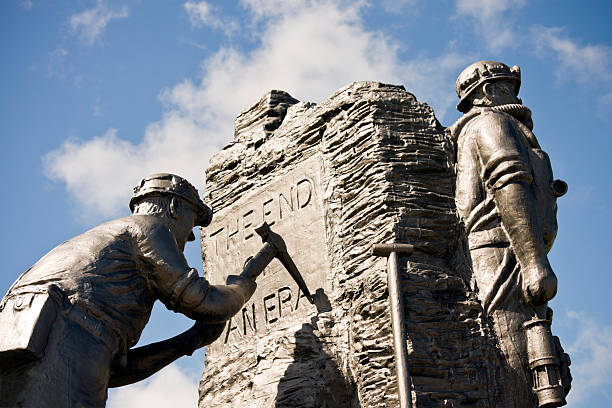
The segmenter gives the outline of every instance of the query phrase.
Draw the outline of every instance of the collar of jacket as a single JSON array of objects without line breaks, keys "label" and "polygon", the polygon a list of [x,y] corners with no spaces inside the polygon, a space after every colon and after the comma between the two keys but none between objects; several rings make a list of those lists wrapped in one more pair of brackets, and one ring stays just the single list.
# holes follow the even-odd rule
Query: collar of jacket
[{"label": "collar of jacket", "polygon": [[462,130],[470,120],[484,112],[488,111],[503,112],[510,115],[522,123],[531,131],[533,128],[533,123],[531,119],[531,110],[523,104],[507,104],[491,107],[475,107],[465,114],[452,125],[448,129],[450,132],[452,139],[456,142],[458,137]]}]

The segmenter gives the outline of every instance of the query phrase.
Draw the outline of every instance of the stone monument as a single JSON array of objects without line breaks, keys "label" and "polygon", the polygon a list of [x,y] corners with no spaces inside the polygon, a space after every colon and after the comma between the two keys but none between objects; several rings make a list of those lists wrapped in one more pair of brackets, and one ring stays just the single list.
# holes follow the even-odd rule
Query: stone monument
[{"label": "stone monument", "polygon": [[498,390],[494,360],[499,357],[481,306],[471,284],[471,274],[455,209],[454,196],[453,143],[428,106],[400,87],[364,81],[345,87],[321,104],[299,102],[284,92],[272,91],[236,119],[235,140],[214,156],[207,171],[206,200],[216,212],[212,224],[202,232],[204,270],[213,284],[224,280],[225,271],[241,268],[257,239],[252,227],[265,219],[282,237],[318,303],[310,306],[274,261],[264,273],[251,302],[231,320],[219,340],[207,348],[206,367],[200,386],[200,407],[384,407],[399,406],[387,288],[386,261],[371,254],[372,244],[409,241],[416,249],[410,258],[400,257],[401,288],[404,298],[410,370],[415,406],[463,406],[482,402],[491,407]]},{"label": "stone monument", "polygon": [[[200,385],[199,407],[527,407],[539,406],[534,393],[513,397],[508,381],[513,375],[492,320],[479,297],[479,285],[473,271],[471,254],[464,223],[456,209],[456,138],[438,122],[431,108],[401,87],[372,82],[357,82],[345,87],[320,104],[299,102],[284,91],[271,91],[236,118],[234,139],[212,158],[206,173],[206,200],[216,212],[211,224],[202,231],[204,271],[211,283],[221,283],[230,271],[239,270],[259,243],[253,228],[265,221],[282,236],[316,303],[312,306],[276,260],[259,277],[257,291],[241,311],[229,321],[221,337],[206,349],[205,369]],[[373,245],[383,243],[412,244],[412,255],[397,253],[398,291],[401,296],[409,379],[408,402],[401,401],[395,355],[386,259],[372,255]],[[523,389],[531,389],[529,365],[525,354]]]},{"label": "stone monument", "polygon": [[[519,100],[520,70],[496,61],[481,61],[468,66],[457,79],[458,109],[466,114],[448,130],[441,126],[430,107],[399,86],[360,81],[341,89],[320,105],[298,101],[283,91],[271,91],[236,119],[234,140],[212,158],[206,173],[206,200],[214,209],[214,216],[190,183],[178,176],[162,172],[146,178],[136,187],[130,205],[133,215],[109,221],[59,245],[19,277],[0,304],[0,406],[104,407],[108,388],[140,381],[178,358],[209,343],[199,396],[199,407],[399,407],[458,407],[551,408],[564,405],[570,387],[569,358],[551,332],[552,311],[546,304],[556,293],[557,279],[546,257],[557,233],[556,200],[568,190],[565,182],[553,179],[550,162],[532,131],[531,112]],[[169,308],[197,321],[192,328],[170,339],[133,349],[157,298]],[[201,226],[205,278],[188,266],[182,252],[186,241],[193,240],[193,226]]]}]

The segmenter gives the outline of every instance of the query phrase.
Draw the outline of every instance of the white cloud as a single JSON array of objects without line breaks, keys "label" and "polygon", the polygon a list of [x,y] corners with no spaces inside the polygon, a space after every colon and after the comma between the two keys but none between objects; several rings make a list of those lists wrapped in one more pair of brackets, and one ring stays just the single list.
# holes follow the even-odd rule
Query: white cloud
[{"label": "white cloud", "polygon": [[559,27],[551,27],[535,26],[531,29],[535,43],[535,49],[536,53],[553,54],[559,63],[559,75],[567,75],[584,82],[604,80],[608,82],[612,81],[612,50],[609,46],[603,45],[587,45],[583,46],[565,34],[563,28]]},{"label": "white cloud", "polygon": [[456,6],[457,16],[461,18],[466,17],[471,18],[466,24],[473,25],[475,33],[483,39],[490,51],[499,51],[504,48],[508,47],[517,46],[521,40],[518,34],[513,28],[514,20],[512,12],[517,11],[525,5],[525,0],[457,0]]},{"label": "white cloud", "polygon": [[69,51],[59,45],[57,48],[47,53],[46,57],[43,63],[45,74],[47,77],[52,78],[65,79],[74,72],[74,68],[68,60]]},{"label": "white cloud", "polygon": [[[375,80],[395,82],[399,81],[398,62],[396,56],[396,45],[382,34],[365,30],[354,7],[341,8],[331,2],[320,2],[305,5],[277,14],[278,9],[262,5],[263,1],[259,0],[259,6],[253,12],[259,14],[268,12],[273,15],[261,36],[261,46],[250,53],[244,54],[230,48],[222,49],[206,63],[206,75],[198,88],[197,101],[191,100],[181,105],[192,110],[197,103],[215,107],[216,111],[224,117],[231,118],[256,100],[264,93],[272,88],[285,90],[298,99],[321,101],[339,88],[354,80]],[[220,98],[219,95],[232,95],[232,98]],[[183,86],[174,91],[186,91]],[[180,101],[174,96],[173,101]]]},{"label": "white cloud", "polygon": [[572,389],[568,397],[568,405],[576,406],[595,394],[606,395],[612,384],[612,326],[599,324],[581,313],[569,312],[568,316],[575,326],[578,334],[574,342],[566,349],[572,360],[571,370],[573,378]]},{"label": "white cloud", "polygon": [[[440,98],[438,93],[444,80],[450,84],[448,89],[452,90],[456,72],[468,60],[455,54],[450,54],[432,58],[421,55],[409,61],[399,61],[397,53],[400,45],[380,32],[365,29],[359,13],[365,3],[359,2],[306,1],[246,0],[244,2],[258,18],[270,18],[269,23],[261,36],[261,47],[250,53],[241,53],[231,48],[223,48],[205,64],[205,75],[199,86],[187,81],[164,93],[164,100],[193,115],[205,116],[213,111],[217,115],[233,120],[236,114],[258,99],[262,94],[272,88],[285,90],[299,100],[322,101],[339,88],[353,81],[370,80],[392,83],[403,83],[411,91],[442,109],[452,105],[446,97]],[[232,95],[232,98],[219,98],[223,94]]]},{"label": "white cloud", "polygon": [[559,80],[573,80],[586,85],[596,86],[600,96],[598,100],[603,119],[609,120],[609,108],[612,104],[612,48],[606,45],[597,44],[593,45],[582,45],[577,41],[569,37],[561,27],[554,27],[532,26],[531,31],[535,54],[542,58],[553,57],[555,61],[552,65]]},{"label": "white cloud", "polygon": [[159,172],[169,172],[178,174],[193,182],[201,189],[203,185],[203,173],[208,158],[215,151],[219,149],[225,140],[224,136],[209,137],[208,134],[219,135],[213,126],[204,126],[176,111],[170,111],[159,121],[147,127],[143,140],[138,144],[118,138],[116,129],[110,129],[103,135],[87,141],[68,140],[58,149],[47,154],[44,159],[46,174],[52,179],[64,182],[69,193],[81,204],[83,217],[88,221],[92,221],[99,217],[108,218],[125,212],[133,187],[146,175]]},{"label": "white cloud", "polygon": [[418,0],[382,0],[381,3],[382,6],[385,11],[390,13],[397,14],[403,13],[409,8],[413,8],[417,6]]},{"label": "white cloud", "polygon": [[211,6],[207,2],[203,1],[198,2],[188,1],[183,5],[190,19],[192,26],[198,27],[202,25],[210,22],[211,14]]},{"label": "white cloud", "polygon": [[217,14],[211,5],[205,1],[196,2],[192,1],[187,1],[183,6],[188,15],[192,27],[197,28],[205,25],[214,29],[221,30],[226,36],[230,36],[238,30],[240,26],[237,22],[231,19],[225,18]]},{"label": "white cloud", "polygon": [[609,108],[612,104],[612,48],[607,45],[598,44],[592,45],[583,45],[565,33],[565,29],[561,27],[546,27],[538,25],[530,25],[524,34],[516,24],[516,13],[526,4],[525,0],[456,0],[456,19],[467,18],[464,24],[471,25],[475,34],[483,39],[489,49],[494,52],[498,52],[508,47],[516,47],[520,46],[533,52],[541,59],[552,58],[551,66],[558,78],[573,80],[583,84],[597,84],[600,90],[599,107],[604,118],[609,121]]},{"label": "white cloud", "polygon": [[73,33],[79,35],[81,39],[92,46],[96,40],[104,31],[107,25],[111,20],[116,19],[124,18],[128,17],[128,8],[125,6],[117,10],[113,10],[107,7],[103,0],[98,0],[96,7],[84,11],[70,16],[69,22]]},{"label": "white cloud", "polygon": [[567,35],[563,27],[546,27],[538,25],[529,26],[529,35],[521,34],[516,26],[516,13],[526,4],[525,0],[456,0],[457,17],[468,17],[475,33],[484,39],[491,50],[499,50],[504,47],[521,45],[530,48],[541,57],[554,56],[558,62],[557,71],[559,76],[567,75],[584,83],[594,80],[603,80],[607,82],[612,82],[612,48],[606,45],[582,45]]},{"label": "white cloud", "polygon": [[363,2],[248,0],[245,3],[253,18],[261,22],[262,31],[257,33],[260,45],[248,52],[241,52],[231,47],[224,47],[204,63],[202,78],[196,82],[189,79],[161,92],[160,97],[166,109],[162,119],[148,126],[142,141],[134,143],[121,139],[112,128],[104,135],[88,141],[69,141],[46,157],[47,176],[66,184],[68,190],[89,214],[111,216],[127,205],[133,185],[150,172],[174,172],[187,178],[199,188],[203,186],[205,169],[210,156],[230,140],[236,115],[254,103],[269,89],[282,89],[303,101],[322,101],[338,89],[353,81],[370,80],[392,83],[404,83],[408,89],[443,113],[455,103],[452,91],[456,73],[468,61],[454,54],[435,57],[420,56],[412,61],[403,62],[398,59],[398,45],[380,32],[367,30],[360,16]]},{"label": "white cloud", "polygon": [[[300,13],[304,8],[325,6],[324,2],[333,7],[343,3],[350,6],[355,1],[331,0],[326,2],[317,0],[241,0],[241,3],[246,7],[248,7],[253,14],[258,17],[267,17],[283,15],[288,15]],[[361,7],[362,3],[363,2],[356,3],[357,8]]]},{"label": "white cloud", "polygon": [[524,4],[524,0],[457,0],[457,11],[462,14],[471,15],[481,21],[485,21],[488,19],[494,19],[499,18],[499,16],[511,8],[518,7],[522,7]]},{"label": "white cloud", "polygon": [[30,10],[32,9],[33,5],[32,1],[30,0],[16,0],[17,4],[25,10],[29,11]]},{"label": "white cloud", "polygon": [[198,384],[190,379],[178,368],[176,364],[172,364],[155,374],[151,379],[128,386],[110,390],[107,408],[138,408],[142,407],[153,408],[184,407],[197,407],[198,401]]}]

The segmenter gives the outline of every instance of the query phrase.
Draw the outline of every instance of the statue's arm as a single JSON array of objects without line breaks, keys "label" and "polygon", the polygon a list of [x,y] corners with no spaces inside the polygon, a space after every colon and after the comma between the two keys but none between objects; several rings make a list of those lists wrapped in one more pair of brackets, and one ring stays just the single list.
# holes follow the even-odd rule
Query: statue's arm
[{"label": "statue's arm", "polygon": [[211,343],[220,336],[225,326],[223,323],[211,324],[196,322],[191,328],[176,336],[166,340],[129,350],[127,355],[113,362],[109,383],[109,387],[117,387],[131,384],[145,379],[182,356],[190,355],[196,350]]},{"label": "statue's arm", "polygon": [[198,275],[197,270],[189,267],[185,258],[169,232],[161,227],[148,234],[141,246],[141,252],[151,266],[150,277],[157,294],[162,302],[171,310],[181,313],[192,319],[213,323],[223,323],[237,313],[250,298],[257,287],[255,279],[274,257],[274,250],[269,246],[264,246],[239,276],[229,275],[226,285],[212,285],[204,278]]},{"label": "statue's arm", "polygon": [[502,224],[507,233],[514,252],[521,267],[523,292],[527,300],[535,305],[544,304],[556,295],[557,280],[546,255],[546,249],[538,219],[535,198],[531,188],[532,176],[529,166],[527,146],[522,140],[522,136],[511,120],[500,114],[483,115],[476,130],[476,141],[483,166],[483,177],[486,189],[492,194],[500,215]]},{"label": "statue's arm", "polygon": [[174,310],[184,314],[193,319],[209,322],[224,322],[228,320],[238,312],[254,293],[257,286],[255,280],[272,260],[275,255],[273,247],[265,244],[261,249],[247,264],[240,275],[228,275],[225,285],[208,285],[204,296],[201,295],[201,285],[200,280],[206,280],[200,277],[194,278],[192,283],[185,286],[181,296],[181,302],[176,304]]},{"label": "statue's arm", "polygon": [[137,382],[150,376],[182,356],[191,355],[195,350],[211,343],[221,335],[226,321],[239,311],[256,289],[255,279],[273,258],[275,254],[269,246],[264,247],[245,268],[240,276],[229,275],[227,285],[210,285],[207,280],[199,276],[197,270],[190,268],[184,256],[177,246],[171,234],[164,228],[151,228],[146,236],[141,239],[140,246],[143,259],[149,265],[153,285],[164,304],[170,309],[184,314],[197,321],[190,329],[170,339],[133,349],[112,364],[109,387],[117,387]]}]

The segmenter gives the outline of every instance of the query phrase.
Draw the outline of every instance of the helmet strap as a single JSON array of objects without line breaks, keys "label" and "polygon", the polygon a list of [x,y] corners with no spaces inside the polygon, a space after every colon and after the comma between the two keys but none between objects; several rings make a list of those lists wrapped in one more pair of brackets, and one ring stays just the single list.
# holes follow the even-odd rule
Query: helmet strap
[{"label": "helmet strap", "polygon": [[179,217],[179,213],[178,206],[179,206],[178,201],[179,201],[177,197],[173,196],[171,198],[169,207],[170,211],[170,215],[173,219],[177,219]]}]

